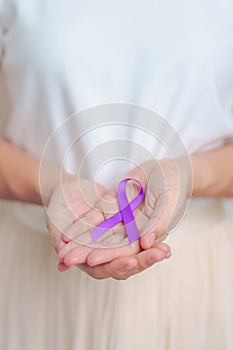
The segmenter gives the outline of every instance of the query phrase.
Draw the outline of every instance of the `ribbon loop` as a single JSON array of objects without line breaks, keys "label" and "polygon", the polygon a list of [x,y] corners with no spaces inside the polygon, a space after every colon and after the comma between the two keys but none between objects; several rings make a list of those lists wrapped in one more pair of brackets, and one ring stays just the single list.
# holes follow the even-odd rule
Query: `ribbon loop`
[{"label": "ribbon loop", "polygon": [[[129,242],[131,243],[140,238],[139,232],[136,224],[133,212],[139,206],[142,201],[144,197],[144,192],[143,188],[141,184],[137,179],[133,178],[126,178],[121,180],[118,186],[117,193],[118,191],[118,199],[119,211],[114,215],[101,223],[95,227],[92,231],[92,242],[94,243],[106,232],[117,224],[123,221],[127,233]],[[126,192],[126,186],[128,181],[133,181],[137,182],[140,187],[140,190],[137,196],[129,203]]]}]

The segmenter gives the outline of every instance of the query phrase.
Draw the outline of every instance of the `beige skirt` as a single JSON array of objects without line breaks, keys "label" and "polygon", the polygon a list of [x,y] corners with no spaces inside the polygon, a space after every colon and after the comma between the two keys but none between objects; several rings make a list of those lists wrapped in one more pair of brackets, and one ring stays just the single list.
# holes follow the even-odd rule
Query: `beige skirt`
[{"label": "beige skirt", "polygon": [[[171,259],[155,265],[144,272],[125,281],[107,280],[94,280],[76,268],[64,273],[59,273],[56,269],[56,257],[47,234],[43,233],[38,229],[31,227],[15,213],[14,205],[10,206],[1,218],[0,247],[1,284],[0,295],[0,350],[7,350],[220,350],[233,350],[233,219],[227,216],[220,201],[216,201],[202,207],[197,207],[190,210],[176,230],[166,240],[171,246],[173,255]],[[29,221],[33,222],[33,217],[29,217]]]}]

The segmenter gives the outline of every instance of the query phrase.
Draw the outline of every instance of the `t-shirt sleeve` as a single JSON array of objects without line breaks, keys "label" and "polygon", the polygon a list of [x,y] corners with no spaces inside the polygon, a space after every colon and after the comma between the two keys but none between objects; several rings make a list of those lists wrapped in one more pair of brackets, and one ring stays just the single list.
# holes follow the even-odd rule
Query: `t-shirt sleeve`
[{"label": "t-shirt sleeve", "polygon": [[3,38],[5,22],[4,17],[4,5],[3,7],[4,0],[0,0],[0,71],[1,71],[3,52],[4,52],[3,43]]},{"label": "t-shirt sleeve", "polygon": [[0,0],[0,72],[1,70],[3,57],[5,52],[5,49],[4,38],[9,28],[11,21],[14,16],[14,1],[12,0]]},{"label": "t-shirt sleeve", "polygon": [[1,22],[1,15],[0,17],[0,72],[1,70],[1,66],[3,51],[3,30]]}]

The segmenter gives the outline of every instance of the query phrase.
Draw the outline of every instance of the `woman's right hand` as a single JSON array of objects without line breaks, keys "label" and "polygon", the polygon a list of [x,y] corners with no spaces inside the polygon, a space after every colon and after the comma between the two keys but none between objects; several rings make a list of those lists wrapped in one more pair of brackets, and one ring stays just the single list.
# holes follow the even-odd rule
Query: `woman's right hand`
[{"label": "woman's right hand", "polygon": [[[82,178],[77,179],[75,176],[69,175],[65,176],[65,180],[55,188],[51,196],[48,206],[46,210],[47,214],[47,225],[53,245],[57,253],[66,245],[62,237],[67,228],[82,217],[95,206],[96,202],[103,196],[106,191],[106,189],[101,185]],[[68,268],[60,261],[57,268],[61,271],[65,271]],[[87,245],[84,249],[83,254],[88,254],[91,249]],[[83,222],[83,230],[86,231],[88,224]],[[99,212],[100,220],[104,220],[104,218]]]}]

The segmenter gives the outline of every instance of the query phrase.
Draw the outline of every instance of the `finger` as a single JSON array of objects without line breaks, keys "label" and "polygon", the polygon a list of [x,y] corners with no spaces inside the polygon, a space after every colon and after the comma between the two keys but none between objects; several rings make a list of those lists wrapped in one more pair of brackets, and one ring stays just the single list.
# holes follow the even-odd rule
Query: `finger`
[{"label": "finger", "polygon": [[[119,226],[109,230],[108,235],[104,234],[99,238],[97,243],[93,243],[92,240],[92,230],[85,232],[74,237],[72,241],[69,241],[59,254],[60,258],[63,259],[65,255],[67,255],[73,248],[84,249],[85,249],[85,246],[90,248],[90,250],[96,249],[100,246],[102,247],[104,244],[106,247],[121,243],[125,238],[126,237],[124,227],[121,223]],[[74,227],[68,228],[73,230],[76,225],[71,225]]]},{"label": "finger", "polygon": [[64,272],[68,270],[69,269],[64,263],[60,262],[57,264],[57,268],[59,272]]},{"label": "finger", "polygon": [[171,253],[171,249],[169,245],[163,242],[157,243],[156,242],[150,247],[153,248],[157,248],[163,251],[165,254],[170,253]]},{"label": "finger", "polygon": [[[139,243],[140,242],[136,241],[129,245],[128,243],[128,239],[122,236],[122,240],[119,238],[120,234],[116,234],[118,235],[114,235],[104,243],[111,246],[106,248],[94,248],[86,246],[82,246],[73,241],[68,243],[59,253],[60,261],[64,262],[69,267],[77,264],[86,262],[90,266],[95,266],[101,264],[106,263],[120,256],[127,256],[135,254],[140,250]],[[119,247],[111,247],[112,245],[116,244],[116,240],[122,242],[120,243],[126,245]],[[115,239],[115,242],[112,240]]]},{"label": "finger", "polygon": [[89,231],[93,229],[93,227],[94,227],[100,223],[105,220],[103,213],[100,212],[92,209],[81,218],[79,219],[75,222],[70,225],[66,230],[63,235],[63,240],[66,242],[76,239],[84,233]]},{"label": "finger", "polygon": [[63,263],[68,267],[70,267],[79,264],[86,263],[88,255],[92,250],[92,248],[87,246],[85,246],[77,245],[77,246],[68,252],[63,258]]},{"label": "finger", "polygon": [[64,257],[75,248],[79,247],[78,246],[77,242],[71,241],[65,245],[64,246],[59,252],[58,255],[58,257],[61,262],[64,261]]},{"label": "finger", "polygon": [[151,172],[154,167],[155,163],[150,160],[145,162],[141,165],[139,165],[134,168],[127,173],[126,177],[136,178],[142,185],[145,188],[147,185],[149,178]]},{"label": "finger", "polygon": [[167,258],[170,258],[171,254],[171,252],[170,251],[166,253],[161,249],[157,247],[155,248],[151,248],[147,250],[143,251],[136,256],[137,262],[138,260],[139,271],[140,273],[140,271],[148,268],[154,264],[163,260]]},{"label": "finger", "polygon": [[[121,256],[127,256],[138,253],[140,250],[139,241],[135,241],[130,245],[126,231],[126,226],[122,225],[117,228],[109,229],[109,235],[101,242],[102,246],[100,249],[96,248],[92,250],[87,259],[88,265],[92,266],[96,266],[97,264],[101,264],[106,263]],[[140,211],[135,219],[136,225],[139,231],[140,231],[143,226],[149,219]],[[113,232],[115,234],[110,234]]]},{"label": "finger", "polygon": [[177,191],[167,191],[166,193],[159,196],[155,205],[155,209],[152,214],[151,218],[143,228],[142,231],[142,236],[140,242],[143,249],[148,249],[153,243],[155,239],[160,237],[166,235],[168,231],[168,227],[174,215],[174,211],[177,203]]},{"label": "finger", "polygon": [[80,269],[88,274],[92,277],[96,279],[105,279],[111,277],[118,280],[124,280],[140,272],[153,265],[154,263],[162,261],[163,259],[167,259],[171,256],[171,252],[166,252],[161,249],[162,248],[167,251],[167,244],[160,244],[160,248],[152,248],[148,250],[139,253],[135,256],[125,257],[121,257],[114,260],[108,263],[92,267],[86,264],[81,264],[77,265]]},{"label": "finger", "polygon": [[87,264],[90,266],[94,266],[105,263],[109,262],[121,256],[128,256],[133,255],[139,252],[140,250],[139,241],[136,241],[131,244],[128,244],[124,246],[111,248],[98,248],[91,251],[87,258]]},{"label": "finger", "polygon": [[[107,219],[109,217],[115,214],[119,210],[118,208],[117,199],[111,195],[106,194],[95,204],[95,208],[86,213],[86,214],[70,226],[66,231],[63,236],[63,240],[67,243],[71,240],[75,240],[78,242],[83,242],[79,239],[82,234],[89,231],[90,232],[96,226]],[[92,243],[92,238],[90,234],[89,239],[89,244]],[[105,237],[109,235],[108,230],[103,236]],[[84,236],[87,238],[87,235]]]},{"label": "finger", "polygon": [[[122,225],[117,228],[113,227],[115,228],[109,230],[109,235],[101,242],[102,246],[101,248],[97,248],[92,250],[88,257],[87,262],[90,266],[94,266],[100,264],[106,263],[121,256],[127,256],[138,253],[140,250],[139,241],[135,241],[129,245],[128,237],[126,231],[126,226]],[[138,226],[139,231],[148,220],[146,216],[142,212],[141,211],[135,220],[137,228]],[[112,232],[115,234],[110,234]]]},{"label": "finger", "polygon": [[[120,256],[128,256],[137,253],[140,249],[138,242],[133,244],[134,245],[129,245],[127,236],[125,230],[124,225],[121,223],[117,225],[112,229],[107,231],[98,241],[98,244],[101,245],[101,248],[93,247],[91,230],[86,232],[75,236],[74,232],[77,226],[79,230],[82,224],[75,223],[68,229],[68,233],[64,233],[68,236],[72,237],[73,241],[77,241],[78,245],[76,248],[74,244],[71,244],[71,240],[61,252],[59,256],[61,260],[66,262],[69,266],[79,263],[85,262],[86,254],[89,253],[87,260],[88,266],[95,266],[101,264],[106,263]],[[148,219],[145,215],[138,211],[138,215],[135,220],[137,225],[140,230]],[[105,197],[109,200],[113,201],[112,209],[116,210],[116,200],[110,196],[106,195]],[[81,246],[80,248],[80,243],[92,245],[92,247],[96,249],[88,250],[85,249]],[[101,209],[105,209],[103,201],[99,201],[99,206]],[[91,220],[92,213],[88,212],[86,216],[87,219]],[[81,229],[85,229],[89,226],[84,225]],[[106,248],[102,248],[104,244]],[[113,205],[115,206],[113,209]],[[77,255],[75,258],[75,254]]]},{"label": "finger", "polygon": [[158,248],[151,248],[149,249],[141,252],[135,256],[136,261],[137,259],[137,264],[131,269],[126,270],[117,276],[114,277],[117,279],[126,279],[143,271],[150,267],[156,263],[161,262],[162,260],[170,258],[171,254],[171,252],[166,253],[162,250]]},{"label": "finger", "polygon": [[65,263],[69,266],[75,265],[78,263],[82,263],[86,262],[87,257],[90,252],[93,248],[87,244],[91,244],[91,234],[92,233],[88,232],[78,237],[78,242],[75,241],[77,240],[70,241],[62,247],[58,253],[59,260],[62,262],[67,262]]},{"label": "finger", "polygon": [[[119,279],[124,279],[123,276],[124,275],[126,270],[132,269],[137,263],[136,259],[133,257],[122,257],[118,259],[117,259],[113,262],[100,265],[92,267],[86,264],[81,264],[77,265],[81,270],[85,272],[92,277],[96,279],[104,279],[112,277],[112,278]],[[123,278],[118,278],[121,274]]]},{"label": "finger", "polygon": [[[93,257],[91,255],[90,262],[93,258],[93,263],[91,261],[90,265],[94,265],[102,263],[107,262],[115,258],[116,254],[112,248],[110,247],[120,244],[128,245],[127,239],[125,233],[123,226],[122,227],[121,232],[116,232],[115,228],[111,230],[111,235],[107,236],[103,235],[98,241],[98,245],[104,245],[108,248],[98,248],[96,244],[92,245],[92,235],[91,231],[86,232],[79,236],[76,243],[76,238],[68,243],[61,249],[59,253],[59,257],[60,261],[64,261],[69,266],[78,264],[86,262],[87,255],[94,252]],[[126,250],[124,248],[122,255]],[[96,259],[96,263],[94,262]]]},{"label": "finger", "polygon": [[62,232],[58,230],[56,226],[47,218],[47,227],[49,231],[52,244],[56,252],[58,253],[65,245],[64,241],[61,239],[62,235]]},{"label": "finger", "polygon": [[104,264],[100,266],[95,267],[91,267],[84,263],[85,264],[80,264],[76,265],[79,269],[83,271],[95,279],[106,279],[110,277],[112,277],[108,270],[108,265],[110,264]]}]

